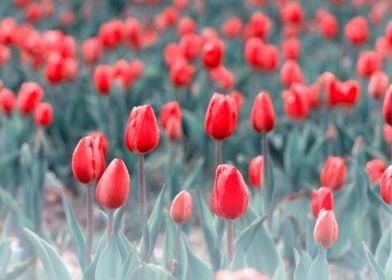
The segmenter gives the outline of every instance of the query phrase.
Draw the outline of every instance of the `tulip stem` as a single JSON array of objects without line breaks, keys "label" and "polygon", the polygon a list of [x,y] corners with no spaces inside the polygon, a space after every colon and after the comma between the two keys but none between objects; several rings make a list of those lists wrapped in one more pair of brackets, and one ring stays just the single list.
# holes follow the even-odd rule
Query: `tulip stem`
[{"label": "tulip stem", "polygon": [[269,170],[268,139],[268,134],[263,132],[262,137],[262,144],[263,162],[262,169],[261,171],[263,180],[262,181],[263,188],[265,188],[266,197],[265,202],[265,210],[268,211],[268,218],[269,224],[271,223],[272,219],[272,205],[273,205],[272,201],[269,201],[270,197],[270,193],[269,178]]},{"label": "tulip stem", "polygon": [[220,141],[215,141],[215,167],[218,167],[222,162],[222,145]]},{"label": "tulip stem", "polygon": [[181,242],[181,225],[177,225],[176,229],[175,246],[173,255],[172,266],[172,275],[175,276],[176,276],[177,260],[179,253],[180,246]]},{"label": "tulip stem", "polygon": [[[147,215],[146,200],[145,178],[144,169],[144,155],[139,155],[138,158],[138,176],[139,192],[138,196],[139,208],[139,216],[141,228],[142,238],[144,243],[148,245],[149,238],[148,233]],[[147,257],[147,255],[141,257],[143,258],[143,259]],[[147,249],[149,248],[144,248]]]},{"label": "tulip stem", "polygon": [[227,223],[227,244],[228,264],[229,262],[230,264],[233,258],[234,249],[233,240],[234,230],[233,225],[233,221],[231,220],[230,219]]},{"label": "tulip stem", "polygon": [[91,261],[91,250],[92,248],[93,230],[94,225],[93,220],[93,207],[94,193],[94,189],[93,185],[89,185],[88,187],[87,185],[87,223],[86,228],[87,226],[86,233],[86,254],[85,258],[86,262],[86,265],[89,265]]},{"label": "tulip stem", "polygon": [[107,234],[108,240],[110,240],[112,236],[114,227],[113,228],[114,218],[114,210],[110,209],[108,210],[107,221]]}]

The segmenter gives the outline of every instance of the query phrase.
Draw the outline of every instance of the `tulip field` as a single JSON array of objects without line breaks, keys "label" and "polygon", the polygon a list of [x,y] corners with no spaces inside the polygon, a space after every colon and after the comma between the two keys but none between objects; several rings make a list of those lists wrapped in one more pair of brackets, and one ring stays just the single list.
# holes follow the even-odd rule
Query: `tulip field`
[{"label": "tulip field", "polygon": [[0,280],[110,280],[353,280],[363,279],[392,280],[392,108],[392,0],[0,0]]}]

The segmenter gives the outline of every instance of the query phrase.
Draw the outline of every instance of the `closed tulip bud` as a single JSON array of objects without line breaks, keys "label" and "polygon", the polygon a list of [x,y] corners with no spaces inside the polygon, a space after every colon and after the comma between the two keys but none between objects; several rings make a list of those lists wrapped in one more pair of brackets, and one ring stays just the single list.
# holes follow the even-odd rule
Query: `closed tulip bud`
[{"label": "closed tulip bud", "polygon": [[50,126],[53,121],[53,110],[52,106],[48,103],[42,102],[44,103],[41,103],[36,107],[34,115],[34,119],[36,124],[42,127],[46,127]]},{"label": "closed tulip bud", "polygon": [[289,3],[285,5],[281,11],[281,20],[286,24],[298,25],[301,26],[304,20],[304,12],[302,7],[299,3],[295,2],[289,2]]},{"label": "closed tulip bud", "polygon": [[374,184],[379,181],[384,172],[387,168],[386,164],[381,160],[379,159],[374,159],[367,162],[365,169],[369,177],[370,183],[373,184]]},{"label": "closed tulip bud", "polygon": [[320,180],[320,184],[323,186],[329,187],[332,191],[336,191],[342,188],[345,182],[347,170],[347,168],[343,158],[334,156],[329,156],[325,162],[321,172]]},{"label": "closed tulip bud", "polygon": [[224,36],[228,38],[233,38],[241,36],[242,30],[242,22],[240,18],[236,17],[231,17],[225,21],[222,25],[221,27],[221,31]]},{"label": "closed tulip bud", "polygon": [[317,218],[321,210],[333,210],[334,208],[334,201],[333,194],[330,188],[326,187],[320,187],[320,188],[316,190],[312,190],[311,201],[312,212],[315,218]]},{"label": "closed tulip bud", "polygon": [[238,114],[241,110],[244,102],[244,97],[241,92],[237,91],[234,91],[230,93],[230,95],[233,99],[236,105]]},{"label": "closed tulip bud", "polygon": [[268,33],[272,26],[271,20],[264,14],[260,12],[256,12],[252,14],[252,15],[249,22],[245,28],[245,36],[248,38],[256,37],[262,40],[266,40]]},{"label": "closed tulip bud", "polygon": [[370,78],[371,75],[377,71],[381,70],[381,65],[382,63],[381,58],[377,52],[373,51],[368,51],[361,53],[357,62],[356,69],[357,74],[362,77],[365,78]]},{"label": "closed tulip bud", "polygon": [[383,104],[383,115],[386,123],[390,125],[392,125],[392,84],[388,89],[385,96]]},{"label": "closed tulip bud", "polygon": [[179,60],[183,60],[184,58],[178,45],[177,45],[173,43],[169,43],[164,49],[163,53],[164,59],[165,62],[169,69],[172,65]]},{"label": "closed tulip bud", "polygon": [[278,49],[275,45],[269,44],[268,44],[264,46],[263,51],[261,55],[261,66],[262,70],[268,71],[272,71],[276,70],[279,64],[279,60]]},{"label": "closed tulip bud", "polygon": [[320,85],[317,83],[315,83],[308,88],[308,99],[310,108],[316,109],[319,107],[320,101]]},{"label": "closed tulip bud", "polygon": [[284,110],[287,117],[291,119],[296,121],[300,121],[304,119],[308,116],[309,110],[309,103],[307,95],[307,88],[301,84],[293,84],[287,91],[283,92],[282,96],[284,104]]},{"label": "closed tulip bud", "polygon": [[203,45],[202,52],[203,65],[208,69],[212,69],[217,67],[222,63],[224,54],[224,46],[223,42],[219,39],[215,38],[211,38]]},{"label": "closed tulip bud", "polygon": [[222,65],[221,65],[217,67],[213,69],[212,69],[210,73],[212,78],[219,83],[220,88],[223,90],[228,90],[233,88],[234,87],[235,79],[234,75],[232,72]]},{"label": "closed tulip bud", "polygon": [[26,82],[24,83],[23,83],[19,91],[19,93],[17,97],[17,106],[20,111],[25,115],[31,114],[35,109],[36,107],[44,97],[44,93],[40,85],[34,82]]},{"label": "closed tulip bud", "polygon": [[198,56],[201,46],[201,41],[199,37],[195,34],[191,33],[189,33],[182,36],[179,45],[180,50],[184,58],[188,60],[193,60]]},{"label": "closed tulip bud", "polygon": [[244,56],[245,60],[249,66],[258,69],[256,68],[261,68],[262,65],[261,54],[262,53],[264,48],[264,44],[262,40],[258,38],[251,38],[246,41],[244,51]]},{"label": "closed tulip bud", "polygon": [[370,96],[376,100],[382,100],[388,88],[389,83],[389,79],[387,74],[381,71],[376,71],[378,72],[373,73],[370,79],[368,86],[368,91]]},{"label": "closed tulip bud", "polygon": [[99,131],[92,131],[90,132],[89,132],[88,136],[92,137],[94,142],[98,142],[97,146],[103,151],[104,156],[106,156],[109,148],[109,142],[107,137],[103,132]]},{"label": "closed tulip bud", "polygon": [[68,81],[74,81],[77,79],[78,75],[78,61],[74,58],[67,58],[64,60],[65,74],[65,80]]},{"label": "closed tulip bud", "polygon": [[46,80],[50,83],[55,84],[61,82],[65,79],[66,71],[65,67],[64,60],[59,54],[55,53],[51,55],[50,55],[46,63],[44,71]]},{"label": "closed tulip bud", "polygon": [[327,13],[324,13],[319,19],[320,33],[327,39],[331,39],[335,38],[338,34],[339,30],[339,23],[336,17],[331,14]]},{"label": "closed tulip bud", "polygon": [[219,39],[218,33],[217,32],[214,28],[210,27],[206,27],[202,29],[200,36],[202,41],[202,45],[206,44],[209,41],[215,39]]},{"label": "closed tulip bud", "polygon": [[336,219],[334,210],[322,210],[318,216],[315,226],[314,231],[314,239],[317,244],[320,244],[326,248],[329,248],[335,244],[337,240],[338,236],[338,225]]},{"label": "closed tulip bud", "polygon": [[156,148],[159,142],[160,135],[158,126],[154,111],[151,105],[145,105],[139,106],[133,108],[128,119],[127,125],[125,133],[125,143],[128,149],[132,152],[138,154],[145,154],[150,152]]},{"label": "closed tulip bud", "polygon": [[169,139],[173,141],[178,140],[182,137],[182,115],[180,107],[178,102],[177,101],[173,101],[165,104],[162,108],[160,116],[160,122],[166,133]]},{"label": "closed tulip bud", "polygon": [[0,90],[0,107],[1,109],[4,113],[5,114],[9,116],[13,111],[15,106],[16,98],[16,97],[12,90],[5,88],[1,89]]},{"label": "closed tulip bud", "polygon": [[246,212],[248,205],[248,190],[240,172],[234,166],[223,164],[217,167],[213,189],[212,194],[212,208],[218,217],[229,220],[234,220],[241,217]]},{"label": "closed tulip bud", "polygon": [[132,47],[137,50],[141,48],[142,46],[142,29],[140,24],[139,21],[133,18],[129,18],[125,21],[124,26],[124,38],[128,45]]},{"label": "closed tulip bud", "polygon": [[261,188],[262,184],[262,176],[263,160],[263,156],[259,155],[259,156],[252,158],[249,164],[248,173],[249,181],[253,187],[257,188]]},{"label": "closed tulip bud", "polygon": [[96,90],[101,94],[106,95],[110,93],[111,88],[113,80],[113,72],[112,68],[108,65],[100,65],[98,66],[97,66],[94,72],[93,79]]},{"label": "closed tulip bud", "polygon": [[177,26],[177,32],[180,37],[186,35],[184,34],[196,33],[197,29],[196,23],[195,22],[192,18],[188,17],[184,17],[182,18],[181,18]]},{"label": "closed tulip bud", "polygon": [[354,106],[358,101],[360,97],[360,86],[358,82],[350,80],[343,82],[336,80],[332,80],[329,84],[327,89],[328,97],[328,104],[330,107],[334,107],[338,105],[342,105],[350,107]]},{"label": "closed tulip bud", "polygon": [[367,21],[366,20],[363,16],[357,16],[353,18],[346,24],[345,29],[345,34],[347,39],[351,44],[355,46],[359,46],[364,44],[367,42],[369,34]]},{"label": "closed tulip bud", "polygon": [[132,77],[136,80],[140,79],[143,74],[144,68],[144,63],[142,60],[136,59],[130,63],[130,69]]},{"label": "closed tulip bud", "polygon": [[132,83],[134,78],[133,78],[130,64],[124,59],[119,59],[121,60],[116,61],[112,69],[112,76],[114,80],[119,80],[121,83],[124,89],[128,89]]},{"label": "closed tulip bud", "polygon": [[82,49],[82,56],[84,61],[89,64],[92,63],[96,62],[100,59],[102,51],[101,43],[100,42],[98,38],[89,38],[83,42]]},{"label": "closed tulip bud", "polygon": [[392,166],[389,166],[383,173],[380,180],[380,193],[383,200],[386,204],[392,205]]},{"label": "closed tulip bud", "polygon": [[109,165],[98,182],[96,190],[96,196],[97,202],[107,209],[115,209],[119,208],[125,204],[128,198],[131,183],[129,173],[125,164],[121,159],[114,159]]},{"label": "closed tulip bud", "polygon": [[195,72],[196,71],[194,66],[189,64],[184,60],[182,59],[178,59],[177,61],[173,62],[170,68],[170,79],[174,86],[178,87],[182,87],[189,86],[192,80],[193,76]]},{"label": "closed tulip bud", "polygon": [[94,139],[90,136],[86,136],[81,139],[78,143],[74,150],[72,157],[72,167],[73,173],[77,180],[84,184],[90,184],[98,181],[104,171],[105,167],[105,156],[101,147],[100,141]]},{"label": "closed tulip bud", "polygon": [[390,21],[387,26],[385,30],[385,37],[384,35],[387,44],[388,46],[392,46],[392,21]]},{"label": "closed tulip bud", "polygon": [[295,37],[291,37],[285,39],[282,44],[282,47],[285,58],[288,60],[292,59],[293,60],[298,60],[300,54],[301,44],[299,40]]},{"label": "closed tulip bud", "polygon": [[181,192],[177,194],[173,201],[171,205],[170,211],[170,215],[174,222],[178,224],[184,224],[188,222],[191,218],[192,216],[192,198],[189,192],[185,191],[181,191]]},{"label": "closed tulip bud", "polygon": [[123,40],[124,36],[124,23],[121,21],[116,19],[106,23],[100,26],[99,33],[99,38],[103,46],[110,49],[117,47]]},{"label": "closed tulip bud", "polygon": [[280,74],[281,82],[287,87],[294,83],[303,83],[304,81],[303,75],[301,70],[300,67],[296,61],[292,60],[287,60],[282,66]]},{"label": "closed tulip bud", "polygon": [[383,135],[384,139],[388,144],[392,146],[392,126],[388,124],[384,124],[383,127]]},{"label": "closed tulip bud", "polygon": [[210,101],[206,112],[205,119],[205,129],[207,134],[212,138],[216,140],[223,140],[231,136],[234,131],[236,127],[237,121],[237,108],[233,99],[231,96],[226,96],[215,92]]},{"label": "closed tulip bud", "polygon": [[274,127],[275,121],[275,113],[273,105],[269,95],[267,92],[264,91],[259,93],[256,97],[252,108],[251,115],[251,120],[253,128],[256,132],[263,133],[267,133],[271,131]]}]

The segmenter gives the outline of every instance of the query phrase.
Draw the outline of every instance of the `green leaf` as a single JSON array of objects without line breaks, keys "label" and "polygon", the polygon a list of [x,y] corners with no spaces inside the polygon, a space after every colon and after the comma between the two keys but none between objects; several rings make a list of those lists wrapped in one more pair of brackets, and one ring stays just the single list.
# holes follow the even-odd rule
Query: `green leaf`
[{"label": "green leaf", "polygon": [[364,242],[363,241],[363,246],[365,251],[368,262],[373,272],[374,276],[376,276],[378,280],[385,280],[386,278],[385,274],[383,270],[380,266],[376,261],[368,248]]},{"label": "green leaf", "polygon": [[11,253],[11,241],[8,239],[7,239],[0,242],[0,275],[4,275],[7,269],[7,267]]},{"label": "green leaf", "polygon": [[105,233],[100,240],[97,247],[95,255],[92,262],[90,264],[85,270],[83,273],[83,277],[81,277],[85,280],[94,280],[97,263],[99,259],[102,252],[106,246],[107,242],[107,236],[106,231]]},{"label": "green leaf", "polygon": [[192,173],[189,175],[184,183],[184,188],[185,190],[191,188],[195,186],[197,181],[200,177],[201,173],[203,169],[204,160],[203,159],[199,159],[201,160],[198,160],[197,164]]},{"label": "green leaf", "polygon": [[96,266],[95,275],[96,280],[119,279],[120,275],[121,275],[122,263],[121,255],[120,254],[117,243],[117,239],[114,234],[110,239],[100,255]]},{"label": "green leaf", "polygon": [[19,263],[13,267],[12,271],[11,271],[6,274],[5,274],[3,278],[0,277],[0,279],[9,280],[20,279],[20,276],[34,263],[33,258],[31,258]]},{"label": "green leaf", "polygon": [[377,247],[375,253],[375,260],[381,267],[385,267],[391,251],[391,228],[387,227],[383,233],[377,245]]},{"label": "green leaf", "polygon": [[296,280],[308,279],[308,275],[309,267],[311,266],[312,260],[308,254],[306,253],[308,252],[303,251],[301,255],[294,247],[294,251],[295,263],[296,264],[293,278]]},{"label": "green leaf", "polygon": [[141,261],[140,257],[137,252],[136,250],[131,250],[128,255],[123,264],[123,266],[121,270],[121,279],[130,279],[131,276],[133,271],[137,268],[136,267],[140,265]]},{"label": "green leaf", "polygon": [[311,265],[309,269],[309,280],[328,280],[330,279],[330,275],[328,263],[327,258],[327,250],[323,247],[320,244],[319,248],[318,253],[315,259]]},{"label": "green leaf", "polygon": [[188,262],[187,267],[186,280],[192,280],[209,279],[213,279],[213,274],[212,270],[207,264],[194,254],[192,250],[190,249],[186,240],[185,235],[182,235],[181,240],[182,238],[182,242],[185,246],[187,254],[187,260]]},{"label": "green leaf", "polygon": [[62,261],[60,257],[57,253],[47,242],[42,239],[37,235],[31,231],[25,228],[24,231],[26,233],[27,237],[31,242],[35,250],[43,265],[45,271],[49,279],[54,280],[58,279],[59,280],[63,280],[72,279],[65,265]]},{"label": "green leaf", "polygon": [[64,209],[69,231],[72,239],[76,247],[78,259],[80,265],[83,271],[85,268],[85,246],[86,242],[83,234],[81,231],[80,226],[77,220],[73,211],[69,205],[65,196],[63,189],[61,189],[61,194],[62,202],[64,206]]},{"label": "green leaf", "polygon": [[151,264],[147,264],[143,263],[136,268],[130,276],[129,278],[125,278],[124,280],[131,280],[135,279],[142,280],[175,280],[175,278],[171,275],[161,268],[155,265]]}]

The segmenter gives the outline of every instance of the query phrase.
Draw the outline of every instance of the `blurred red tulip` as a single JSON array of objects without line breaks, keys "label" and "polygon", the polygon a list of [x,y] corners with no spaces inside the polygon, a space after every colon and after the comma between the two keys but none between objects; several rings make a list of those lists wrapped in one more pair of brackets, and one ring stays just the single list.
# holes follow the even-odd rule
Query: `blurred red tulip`
[{"label": "blurred red tulip", "polygon": [[392,146],[392,126],[388,124],[384,124],[383,127],[383,135],[384,139],[388,144],[388,145]]},{"label": "blurred red tulip", "polygon": [[202,50],[202,56],[203,64],[206,68],[211,69],[218,67],[222,62],[223,61],[224,53],[224,46],[223,42],[219,39],[215,38],[211,38],[203,45]]},{"label": "blurred red tulip", "polygon": [[282,22],[286,24],[290,24],[300,26],[303,24],[304,18],[304,12],[302,7],[301,4],[293,1],[294,2],[290,2],[286,5],[285,5],[281,11],[281,18]]},{"label": "blurred red tulip", "polygon": [[274,127],[275,123],[275,113],[274,109],[273,104],[269,95],[266,91],[261,91],[256,97],[254,101],[251,113],[251,120],[252,126],[255,131],[259,133],[267,133],[271,131]]},{"label": "blurred red tulip", "polygon": [[237,91],[234,91],[230,93],[230,95],[233,99],[236,105],[238,114],[241,110],[244,102],[244,97],[241,92]]},{"label": "blurred red tulip", "polygon": [[258,38],[251,38],[246,41],[244,51],[244,56],[245,60],[249,66],[257,69],[258,67],[259,69],[262,67],[261,52],[262,54],[264,48],[264,44],[262,40]]},{"label": "blurred red tulip", "polygon": [[367,162],[365,169],[369,177],[370,183],[373,184],[374,184],[379,181],[384,171],[386,170],[387,166],[382,160],[378,159],[374,159]]},{"label": "blurred red tulip", "polygon": [[392,84],[387,90],[387,92],[386,92],[383,104],[383,115],[386,123],[390,125],[392,125]]},{"label": "blurred red tulip", "polygon": [[359,46],[364,44],[367,42],[369,35],[368,26],[367,22],[365,18],[361,16],[355,16],[346,24],[345,29],[345,34],[347,39],[351,44],[355,46]]},{"label": "blurred red tulip", "polygon": [[260,12],[256,12],[252,14],[252,15],[249,22],[245,27],[245,35],[247,38],[256,37],[262,40],[266,40],[268,33],[272,26],[271,20],[264,14]]},{"label": "blurred red tulip", "polygon": [[280,76],[282,84],[286,86],[286,87],[290,87],[291,84],[296,83],[303,83],[304,81],[303,75],[301,69],[299,65],[296,61],[292,60],[287,60],[283,65],[281,69]]},{"label": "blurred red tulip", "polygon": [[246,212],[248,205],[248,192],[247,187],[238,169],[230,165],[222,164],[217,167],[213,189],[211,202],[213,210],[218,217],[229,220],[234,220],[241,217]]},{"label": "blurred red tulip", "polygon": [[162,11],[162,15],[165,29],[174,26],[176,22],[177,22],[178,14],[177,10],[173,7],[167,7]]},{"label": "blurred red tulip", "polygon": [[96,190],[96,198],[98,203],[102,206],[108,209],[116,209],[121,207],[127,202],[131,184],[130,179],[129,173],[125,164],[121,159],[116,158],[109,164],[107,168],[98,182]]},{"label": "blurred red tulip", "polygon": [[335,244],[338,238],[338,225],[336,219],[334,210],[321,210],[316,222],[314,230],[314,239],[316,244],[320,244],[326,248],[329,248]]},{"label": "blurred red tulip", "polygon": [[181,10],[185,9],[188,5],[188,3],[189,5],[188,0],[173,0],[172,2],[174,7],[180,10]]},{"label": "blurred red tulip", "polygon": [[132,47],[137,50],[141,48],[142,46],[142,35],[141,26],[137,19],[131,18],[129,18],[125,21],[124,26],[124,40]]},{"label": "blurred red tulip", "polygon": [[62,11],[60,15],[60,19],[59,22],[62,27],[66,27],[70,25],[74,22],[75,18],[75,15],[73,11],[71,10],[64,10],[66,11]]},{"label": "blurred red tulip", "polygon": [[309,103],[307,95],[307,89],[303,84],[295,83],[286,91],[283,92],[282,96],[284,104],[284,110],[287,117],[291,119],[296,121],[300,121],[304,119],[308,116],[309,110]]},{"label": "blurred red tulip", "polygon": [[179,140],[182,136],[182,113],[178,102],[176,101],[172,101],[167,103],[162,107],[160,117],[160,122],[166,133],[169,139],[173,141]]},{"label": "blurred red tulip", "polygon": [[331,80],[327,89],[328,97],[328,103],[330,107],[334,107],[339,105],[343,105],[351,107],[355,105],[358,101],[360,97],[360,91],[361,91],[359,83],[355,81],[350,80],[343,82],[336,80]]},{"label": "blurred red tulip", "polygon": [[65,79],[68,81],[73,81],[77,79],[78,75],[78,62],[76,59],[72,58],[67,58],[64,60],[65,74]]},{"label": "blurred red tulip", "polygon": [[9,45],[15,43],[16,41],[19,30],[18,29],[18,25],[14,18],[10,17],[6,17],[1,20],[0,25],[0,43],[7,45]]},{"label": "blurred red tulip", "polygon": [[219,83],[220,88],[223,90],[228,90],[233,88],[235,83],[235,78],[233,73],[225,67],[221,65],[217,67],[212,69],[210,73],[212,78]]},{"label": "blurred red tulip", "polygon": [[268,71],[272,71],[276,70],[279,64],[279,59],[278,48],[274,45],[270,44],[266,44],[264,47],[263,51],[261,54],[261,64],[262,70]]},{"label": "blurred red tulip", "polygon": [[197,32],[197,28],[196,23],[192,18],[188,17],[182,17],[178,23],[177,28],[177,32],[180,37],[184,36],[186,34],[193,34]]},{"label": "blurred red tulip", "polygon": [[134,153],[139,154],[146,154],[150,152],[156,148],[159,142],[160,135],[158,126],[154,111],[151,105],[144,105],[142,106],[138,106],[133,108],[128,119],[125,134],[125,143],[128,150]]},{"label": "blurred red tulip", "polygon": [[182,56],[188,60],[194,60],[198,55],[200,51],[201,45],[201,41],[199,37],[196,34],[192,33],[187,33],[189,34],[184,34],[181,38],[179,45],[179,48],[182,54]]},{"label": "blurred red tulip", "polygon": [[27,115],[32,113],[43,98],[44,97],[44,93],[40,85],[34,82],[25,82],[21,85],[17,98],[17,106],[19,110],[20,110],[22,114]]},{"label": "blurred red tulip", "polygon": [[381,66],[382,62],[381,58],[377,52],[373,51],[368,51],[360,53],[357,63],[356,68],[356,70],[358,75],[364,78],[370,78],[371,75],[375,72],[380,70],[382,65]]},{"label": "blurred red tulip", "polygon": [[120,80],[124,89],[128,89],[132,83],[133,82],[133,78],[131,68],[129,63],[124,59],[119,59],[121,60],[116,61],[112,69],[112,73],[114,81],[115,80]]},{"label": "blurred red tulip", "polygon": [[321,186],[329,187],[332,191],[337,191],[341,189],[345,182],[346,177],[347,169],[344,159],[340,157],[334,156],[329,156],[326,160],[322,169],[320,177],[320,182]]},{"label": "blurred red tulip", "polygon": [[389,83],[389,79],[387,74],[381,71],[378,71],[373,73],[370,79],[368,86],[368,91],[370,96],[376,100],[382,100],[388,88]]},{"label": "blurred red tulip", "polygon": [[210,101],[206,112],[205,119],[205,129],[207,134],[212,138],[216,140],[223,140],[231,136],[236,128],[237,122],[237,107],[232,97],[217,93],[214,93]]},{"label": "blurred red tulip", "polygon": [[191,218],[192,216],[192,198],[190,193],[186,191],[181,191],[181,192],[177,194],[173,201],[171,205],[170,211],[170,215],[173,220],[176,224],[184,224],[188,222]]},{"label": "blurred red tulip", "polygon": [[34,117],[35,123],[39,126],[43,127],[47,127],[51,125],[53,121],[53,109],[51,105],[48,103],[45,102],[38,104],[36,108],[34,113]]},{"label": "blurred red tulip", "polygon": [[250,184],[255,188],[259,188],[258,189],[262,187],[262,175],[263,161],[263,157],[264,156],[260,155],[251,159],[248,169],[248,176]]},{"label": "blurred red tulip", "polygon": [[115,19],[115,20],[110,21],[100,26],[99,33],[99,38],[103,46],[110,49],[113,48],[117,47],[123,40],[124,36],[124,32],[125,26],[123,22],[119,20]]},{"label": "blurred red tulip", "polygon": [[133,60],[130,64],[130,70],[132,74],[132,78],[133,77],[135,81],[136,80],[140,79],[143,74],[144,68],[144,63],[142,60],[136,59],[137,60]]},{"label": "blurred red tulip", "polygon": [[192,80],[193,76],[195,72],[195,67],[192,65],[188,64],[185,60],[181,59],[176,60],[178,61],[173,62],[171,67],[170,70],[170,79],[174,86],[179,87],[189,86]]},{"label": "blurred red tulip", "polygon": [[320,187],[319,189],[315,190],[313,190],[311,196],[311,200],[312,212],[315,218],[317,218],[321,210],[333,210],[334,208],[334,199],[333,194],[330,188],[326,187]]},{"label": "blurred red tulip", "polygon": [[25,11],[25,17],[26,21],[28,21],[34,23],[40,20],[43,16],[42,10],[40,5],[37,3],[32,3],[28,5],[24,11]]},{"label": "blurred red tulip", "polygon": [[386,44],[390,47],[392,47],[392,21],[389,21],[389,22],[385,30],[385,38]]},{"label": "blurred red tulip", "polygon": [[238,17],[230,17],[222,24],[221,28],[221,32],[225,37],[229,38],[233,38],[240,37],[242,33],[242,28],[243,28],[241,19]]},{"label": "blurred red tulip", "polygon": [[317,82],[309,87],[308,88],[308,99],[310,108],[315,109],[316,109],[319,107],[320,99],[320,86]]},{"label": "blurred red tulip", "polygon": [[380,179],[380,193],[382,198],[386,204],[392,205],[392,166],[389,166],[383,173]]},{"label": "blurred red tulip", "polygon": [[16,97],[13,91],[9,89],[0,87],[0,107],[4,114],[5,114],[9,116],[13,112],[15,105],[16,101]]},{"label": "blurred red tulip", "polygon": [[60,55],[56,53],[52,53],[48,58],[46,62],[45,69],[45,77],[48,83],[55,84],[62,82],[65,79],[66,71],[64,60]]},{"label": "blurred red tulip", "polygon": [[321,34],[327,39],[331,39],[335,38],[338,34],[339,30],[339,23],[336,17],[328,12],[325,12],[318,16],[318,21]]},{"label": "blurred red tulip", "polygon": [[300,54],[301,44],[299,40],[295,37],[291,37],[284,39],[282,42],[282,47],[285,58],[288,60],[292,59],[293,60],[298,60]]},{"label": "blurred red tulip", "polygon": [[113,78],[113,68],[108,65],[101,65],[97,66],[94,72],[93,79],[96,90],[101,94],[105,95],[109,94],[111,89]]}]

